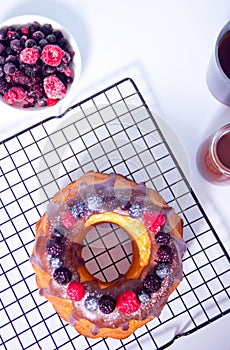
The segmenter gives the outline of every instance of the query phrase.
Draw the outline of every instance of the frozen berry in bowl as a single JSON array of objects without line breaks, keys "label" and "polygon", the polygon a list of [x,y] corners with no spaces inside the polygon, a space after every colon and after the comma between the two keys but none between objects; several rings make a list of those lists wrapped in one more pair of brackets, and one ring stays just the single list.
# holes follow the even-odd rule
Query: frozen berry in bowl
[{"label": "frozen berry in bowl", "polygon": [[60,24],[53,20],[42,16],[32,15],[27,15],[11,18],[0,24],[0,76],[1,80],[0,93],[0,99],[6,107],[28,110],[39,111],[43,108],[48,108],[52,110],[63,103],[65,109],[75,102],[76,94],[76,87],[79,81],[81,69],[81,58],[78,46],[72,34]]}]

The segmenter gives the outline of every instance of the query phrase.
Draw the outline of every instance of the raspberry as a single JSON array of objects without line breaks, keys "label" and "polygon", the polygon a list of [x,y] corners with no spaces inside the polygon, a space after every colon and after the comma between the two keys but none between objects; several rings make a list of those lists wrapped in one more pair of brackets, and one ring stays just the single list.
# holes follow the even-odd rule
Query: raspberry
[{"label": "raspberry", "polygon": [[45,92],[48,98],[55,99],[61,99],[65,96],[66,92],[66,88],[65,86],[59,78],[55,75],[51,75],[44,78],[43,84]]},{"label": "raspberry", "polygon": [[64,245],[60,238],[54,237],[52,237],[48,239],[46,243],[46,250],[48,254],[53,256],[54,257],[58,257],[63,254],[64,250]]},{"label": "raspberry", "polygon": [[19,102],[25,99],[26,98],[26,94],[24,90],[20,87],[11,87],[4,95],[4,100],[9,104],[14,104],[15,102]]},{"label": "raspberry", "polygon": [[49,106],[53,106],[59,101],[57,99],[47,98],[46,101],[46,105]]},{"label": "raspberry", "polygon": [[155,274],[151,274],[146,277],[143,282],[144,287],[151,292],[155,292],[159,290],[161,286],[161,279]]},{"label": "raspberry", "polygon": [[[58,66],[61,62],[63,55],[64,57],[64,52],[59,46],[55,45],[47,45],[43,48],[41,56],[44,63],[51,66]],[[48,36],[46,39],[48,40]]]},{"label": "raspberry", "polygon": [[68,284],[71,280],[72,276],[72,272],[67,268],[65,267],[61,267],[59,268],[58,268],[54,271],[53,276],[54,280],[59,284],[64,285]]},{"label": "raspberry", "polygon": [[143,217],[143,220],[145,225],[151,232],[155,233],[159,231],[161,226],[165,223],[165,217],[161,214],[158,212],[146,212]]},{"label": "raspberry", "polygon": [[131,290],[127,290],[119,295],[118,297],[116,306],[118,310],[122,313],[131,313],[137,311],[140,305],[140,303],[135,292]]},{"label": "raspberry", "polygon": [[79,282],[76,281],[72,281],[68,286],[67,290],[67,294],[70,299],[74,301],[79,301],[83,298],[85,294],[85,290],[83,285]]},{"label": "raspberry", "polygon": [[161,245],[157,252],[158,256],[158,260],[161,262],[166,262],[171,263],[173,259],[173,253],[171,247],[170,247],[166,245],[162,245],[162,247]]},{"label": "raspberry", "polygon": [[166,232],[162,232],[160,231],[156,234],[155,238],[156,242],[160,245],[165,245],[169,244],[170,240],[170,234]]},{"label": "raspberry", "polygon": [[21,85],[29,85],[30,83],[30,78],[27,76],[22,72],[18,70],[18,71],[15,72],[12,77],[13,82],[14,82]]},{"label": "raspberry", "polygon": [[62,225],[67,229],[69,229],[73,227],[75,223],[75,219],[74,218],[70,212],[66,212],[62,215],[61,219]]},{"label": "raspberry", "polygon": [[38,59],[40,56],[38,50],[32,47],[28,47],[24,49],[20,52],[20,61],[27,64],[31,64],[31,65],[35,64]]},{"label": "raspberry", "polygon": [[116,300],[115,302],[114,298],[109,295],[102,295],[102,296],[99,301],[99,308],[102,313],[107,314],[108,314],[114,311],[116,304]]}]

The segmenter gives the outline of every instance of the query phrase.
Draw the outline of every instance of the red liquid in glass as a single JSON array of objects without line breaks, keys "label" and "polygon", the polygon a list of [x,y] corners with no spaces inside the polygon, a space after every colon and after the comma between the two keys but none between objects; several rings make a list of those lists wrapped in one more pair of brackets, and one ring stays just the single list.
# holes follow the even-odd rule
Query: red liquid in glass
[{"label": "red liquid in glass", "polygon": [[230,79],[230,31],[228,31],[223,37],[220,42],[218,48],[218,55],[220,64],[224,72],[229,79]]},{"label": "red liquid in glass", "polygon": [[[223,172],[226,170],[230,173],[230,133],[226,133],[217,141],[214,157],[213,155],[210,150],[210,144],[212,141],[212,137],[208,138],[200,147],[197,153],[197,162],[198,168],[203,177],[212,183],[220,185],[230,185],[230,177]],[[218,163],[218,168],[213,158],[214,158],[215,156]]]}]

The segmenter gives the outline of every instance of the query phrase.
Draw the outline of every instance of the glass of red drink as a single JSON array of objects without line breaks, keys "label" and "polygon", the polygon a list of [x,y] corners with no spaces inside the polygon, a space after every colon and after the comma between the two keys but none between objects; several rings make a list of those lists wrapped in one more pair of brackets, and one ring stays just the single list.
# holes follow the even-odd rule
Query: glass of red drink
[{"label": "glass of red drink", "polygon": [[227,124],[220,129],[213,135],[208,138],[200,147],[197,153],[197,160],[198,168],[202,176],[212,183],[219,185],[230,185],[230,124]]},{"label": "glass of red drink", "polygon": [[209,63],[206,79],[209,89],[216,98],[223,103],[230,106],[230,21],[228,21],[220,32],[217,38],[214,51]]}]

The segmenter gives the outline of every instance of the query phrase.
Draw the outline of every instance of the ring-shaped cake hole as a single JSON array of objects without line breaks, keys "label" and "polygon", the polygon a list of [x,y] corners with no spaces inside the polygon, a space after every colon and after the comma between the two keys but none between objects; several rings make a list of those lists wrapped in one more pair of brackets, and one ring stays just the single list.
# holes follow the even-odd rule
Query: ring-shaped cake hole
[{"label": "ring-shaped cake hole", "polygon": [[[130,266],[125,274],[125,278],[130,279],[134,279],[139,278],[142,271],[144,267],[148,265],[151,252],[151,243],[147,229],[144,225],[140,220],[134,219],[128,216],[124,216],[117,213],[104,212],[99,214],[94,214],[85,222],[84,228],[85,236],[92,229],[90,228],[99,225],[97,224],[107,223],[114,224],[121,228],[127,233],[131,241],[132,247],[132,260]],[[82,281],[97,280],[101,288],[106,288],[114,282],[105,282],[98,279],[93,276],[88,270],[85,266],[81,266],[78,270]]]},{"label": "ring-shaped cake hole", "polygon": [[104,282],[113,282],[122,275],[125,275],[129,268],[132,260],[132,246],[130,238],[126,231],[118,225],[109,223],[101,223],[91,227],[86,236],[82,252],[82,256],[85,262],[86,269],[96,278]]}]

